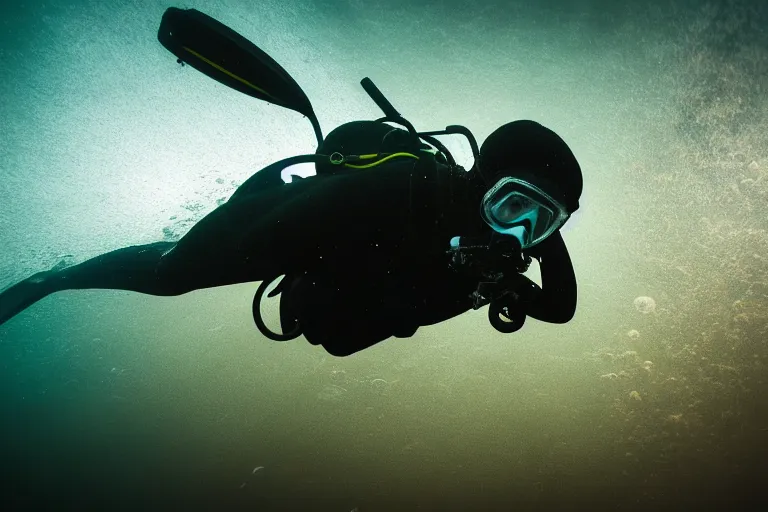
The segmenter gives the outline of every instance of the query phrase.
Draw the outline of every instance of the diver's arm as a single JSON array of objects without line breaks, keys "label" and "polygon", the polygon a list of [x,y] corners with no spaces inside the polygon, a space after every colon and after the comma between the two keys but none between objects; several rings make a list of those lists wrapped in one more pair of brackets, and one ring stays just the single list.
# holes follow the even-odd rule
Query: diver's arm
[{"label": "diver's arm", "polygon": [[527,252],[527,254],[539,260],[542,285],[540,289],[533,282],[529,284],[537,289],[529,294],[530,301],[526,303],[526,314],[535,319],[551,323],[566,323],[574,317],[577,301],[577,288],[574,270],[564,240],[559,232],[555,232],[550,237]]}]

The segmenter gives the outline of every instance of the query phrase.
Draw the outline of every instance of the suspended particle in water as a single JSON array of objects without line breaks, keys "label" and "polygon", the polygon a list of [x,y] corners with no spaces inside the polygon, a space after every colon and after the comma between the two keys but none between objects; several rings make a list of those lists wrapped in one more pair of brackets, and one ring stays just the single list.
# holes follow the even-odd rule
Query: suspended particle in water
[{"label": "suspended particle in water", "polygon": [[640,296],[635,298],[633,302],[634,305],[637,310],[638,311],[643,314],[649,314],[655,312],[656,306],[655,300],[653,298],[646,296]]},{"label": "suspended particle in water", "polygon": [[326,386],[317,394],[317,398],[324,401],[338,402],[343,400],[346,393],[348,390],[340,386],[331,384]]},{"label": "suspended particle in water", "polygon": [[631,339],[637,339],[641,336],[640,335],[639,331],[633,329],[627,332],[627,336]]},{"label": "suspended particle in water", "polygon": [[682,412],[677,414],[671,414],[667,416],[667,421],[671,423],[678,424],[683,423],[683,416]]}]

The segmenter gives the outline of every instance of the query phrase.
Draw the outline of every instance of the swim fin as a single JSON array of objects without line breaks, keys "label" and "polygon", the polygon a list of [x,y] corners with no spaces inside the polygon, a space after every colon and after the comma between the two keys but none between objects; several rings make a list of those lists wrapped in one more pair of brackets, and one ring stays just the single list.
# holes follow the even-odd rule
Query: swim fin
[{"label": "swim fin", "polygon": [[49,277],[54,271],[44,271],[35,274],[28,278],[8,288],[0,293],[0,326],[33,304],[57,290],[52,286]]}]

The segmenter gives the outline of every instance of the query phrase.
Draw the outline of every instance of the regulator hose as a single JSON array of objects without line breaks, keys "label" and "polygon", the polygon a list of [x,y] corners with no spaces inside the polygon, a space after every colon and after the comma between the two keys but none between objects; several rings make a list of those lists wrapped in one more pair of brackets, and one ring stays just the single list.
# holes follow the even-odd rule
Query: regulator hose
[{"label": "regulator hose", "polygon": [[498,331],[505,334],[516,332],[524,325],[526,318],[525,312],[520,308],[506,301],[492,301],[489,306],[488,315],[490,324]]},{"label": "regulator hose", "polygon": [[[260,306],[261,302],[266,291],[271,284],[281,276],[277,276],[269,279],[266,279],[259,285],[252,304],[252,312],[255,324],[260,332],[269,339],[275,341],[290,341],[302,335],[301,326],[297,323],[296,327],[291,331],[287,333],[277,333],[269,329],[264,322],[261,315]],[[284,279],[277,286],[268,296],[273,297],[281,293],[283,287]]]}]

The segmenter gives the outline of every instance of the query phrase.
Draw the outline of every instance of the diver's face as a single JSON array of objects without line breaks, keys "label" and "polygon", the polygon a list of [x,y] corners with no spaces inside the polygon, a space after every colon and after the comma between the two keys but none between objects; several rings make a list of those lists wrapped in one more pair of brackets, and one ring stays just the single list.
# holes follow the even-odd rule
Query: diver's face
[{"label": "diver's face", "polygon": [[494,210],[495,218],[501,223],[513,223],[518,219],[523,211],[527,210],[529,205],[521,197],[511,197],[500,206]]}]

